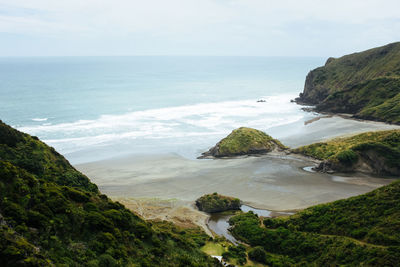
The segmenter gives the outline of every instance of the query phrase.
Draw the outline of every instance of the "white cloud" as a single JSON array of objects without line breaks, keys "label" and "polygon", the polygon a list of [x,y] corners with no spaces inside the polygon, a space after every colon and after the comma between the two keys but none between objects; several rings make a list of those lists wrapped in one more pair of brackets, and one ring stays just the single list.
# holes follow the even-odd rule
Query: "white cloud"
[{"label": "white cloud", "polygon": [[[141,49],[153,53],[173,54],[182,51],[193,54],[217,54],[226,52],[239,54],[243,45],[253,48],[250,54],[262,54],[262,44],[267,49],[289,48],[292,54],[310,52],[307,47],[299,50],[297,46],[306,40],[319,45],[330,38],[343,38],[341,31],[350,39],[361,38],[366,45],[376,42],[400,39],[399,25],[400,17],[400,2],[392,0],[341,0],[333,1],[311,0],[283,0],[279,1],[257,0],[141,0],[56,0],[0,0],[0,32],[33,36],[37,38],[52,37],[78,43],[84,40],[108,41],[112,39],[134,43]],[[288,41],[293,42],[292,47],[286,45]],[[172,47],[163,51],[168,44]],[[206,46],[211,43],[215,49]],[[128,46],[123,51],[129,51]]]}]

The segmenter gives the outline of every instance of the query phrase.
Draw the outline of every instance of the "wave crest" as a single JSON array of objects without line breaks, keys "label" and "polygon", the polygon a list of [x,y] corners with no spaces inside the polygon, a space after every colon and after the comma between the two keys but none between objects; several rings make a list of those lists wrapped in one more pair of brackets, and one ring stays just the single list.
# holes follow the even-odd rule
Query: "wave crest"
[{"label": "wave crest", "polygon": [[299,120],[303,117],[298,106],[290,102],[294,95],[265,96],[266,102],[258,102],[254,99],[239,101],[230,101],[214,103],[202,103],[198,104],[131,112],[119,115],[103,115],[94,120],[80,120],[70,123],[63,123],[47,125],[38,125],[18,128],[20,130],[38,136],[64,153],[75,151],[84,147],[119,143],[138,139],[142,140],[190,138],[192,142],[196,138],[200,140],[211,136],[215,138],[229,133],[232,129],[243,126],[256,128],[263,130],[280,125],[294,122]]}]

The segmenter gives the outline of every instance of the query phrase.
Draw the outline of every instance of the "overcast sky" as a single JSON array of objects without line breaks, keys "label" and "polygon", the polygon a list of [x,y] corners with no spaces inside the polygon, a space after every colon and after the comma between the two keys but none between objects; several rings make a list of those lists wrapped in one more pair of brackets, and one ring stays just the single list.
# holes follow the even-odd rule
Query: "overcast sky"
[{"label": "overcast sky", "polygon": [[400,40],[400,0],[280,0],[276,1],[262,0],[68,0],[0,0],[0,56],[27,56],[146,55],[207,55],[272,56],[337,56],[382,45]]}]

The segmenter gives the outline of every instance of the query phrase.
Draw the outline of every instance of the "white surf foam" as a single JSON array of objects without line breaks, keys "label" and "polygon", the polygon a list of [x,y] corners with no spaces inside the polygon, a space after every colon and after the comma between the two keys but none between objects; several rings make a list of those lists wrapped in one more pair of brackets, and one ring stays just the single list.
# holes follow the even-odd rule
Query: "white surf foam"
[{"label": "white surf foam", "polygon": [[87,147],[113,144],[135,140],[174,139],[184,138],[193,142],[194,139],[202,140],[211,136],[220,136],[228,134],[232,129],[243,126],[251,127],[263,130],[280,125],[294,122],[300,120],[303,116],[298,106],[290,102],[294,95],[265,96],[266,102],[258,102],[254,99],[239,101],[230,101],[214,103],[202,103],[198,104],[131,112],[119,115],[103,115],[94,120],[80,120],[75,122],[46,125],[38,125],[18,128],[20,130],[38,136],[64,153],[69,153]]},{"label": "white surf foam", "polygon": [[47,118],[32,118],[32,121],[41,122],[46,121],[49,119]]}]

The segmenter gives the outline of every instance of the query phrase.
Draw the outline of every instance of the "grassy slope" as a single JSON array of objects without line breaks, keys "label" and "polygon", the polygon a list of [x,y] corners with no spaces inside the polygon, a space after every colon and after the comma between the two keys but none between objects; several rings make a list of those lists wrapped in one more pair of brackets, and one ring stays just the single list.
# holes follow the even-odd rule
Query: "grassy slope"
[{"label": "grassy slope", "polygon": [[363,152],[373,150],[382,157],[387,165],[393,167],[400,167],[400,130],[392,130],[388,131],[384,131],[368,132],[349,137],[341,138],[337,138],[330,141],[312,144],[292,150],[296,153],[301,153],[318,159],[327,160],[348,165],[352,165]]},{"label": "grassy slope", "polygon": [[250,128],[242,127],[235,130],[225,138],[220,141],[219,146],[219,151],[221,156],[226,155],[234,155],[247,154],[251,150],[264,148],[269,151],[273,149],[275,144],[281,148],[285,148],[279,141],[274,139],[270,136],[261,131]]},{"label": "grassy slope", "polygon": [[259,218],[250,212],[233,217],[230,222],[233,226],[232,233],[238,238],[254,246],[262,246],[267,253],[266,260],[269,265],[296,265],[300,266],[309,265],[325,266],[348,265],[387,266],[397,266],[400,253],[400,181],[398,181],[363,195],[312,207],[286,218],[265,219],[262,226]]},{"label": "grassy slope", "polygon": [[317,110],[323,111],[342,112],[354,113],[359,117],[396,123],[400,123],[400,108],[398,101],[394,101],[393,98],[399,98],[400,88],[400,43],[394,43],[385,46],[372,49],[363,52],[347,55],[337,59],[330,59],[325,66],[316,69],[310,72],[306,79],[306,83],[304,91],[300,99],[306,103],[317,104]]},{"label": "grassy slope", "polygon": [[397,94],[397,95],[384,101],[383,103],[379,103],[376,105],[372,105],[368,107],[363,108],[360,112],[360,117],[374,119],[379,119],[385,121],[396,123],[400,123],[400,93]]},{"label": "grassy slope", "polygon": [[216,266],[216,262],[200,251],[201,247],[209,237],[198,229],[186,230],[179,229],[171,224],[163,222],[146,222],[128,210],[122,205],[99,193],[96,185],[92,184],[87,177],[77,171],[60,155],[47,145],[0,122],[0,261],[7,266],[14,266],[64,264],[71,266],[162,266]]},{"label": "grassy slope", "polygon": [[40,141],[36,138],[20,132],[3,123],[0,120],[0,159],[7,161],[20,168],[21,168],[34,175],[39,176],[47,181],[56,183],[59,185],[64,185],[83,189],[89,192],[98,193],[97,186],[89,181],[87,177],[73,168],[68,161],[52,148]]}]

